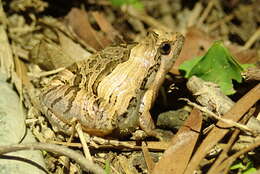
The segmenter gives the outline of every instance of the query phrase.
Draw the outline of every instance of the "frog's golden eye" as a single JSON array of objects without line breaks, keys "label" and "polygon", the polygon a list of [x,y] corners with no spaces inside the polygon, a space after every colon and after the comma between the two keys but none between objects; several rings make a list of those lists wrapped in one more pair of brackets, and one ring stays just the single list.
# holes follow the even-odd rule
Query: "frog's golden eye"
[{"label": "frog's golden eye", "polygon": [[171,44],[169,43],[162,43],[160,47],[160,53],[164,55],[168,55],[170,53],[171,49]]}]

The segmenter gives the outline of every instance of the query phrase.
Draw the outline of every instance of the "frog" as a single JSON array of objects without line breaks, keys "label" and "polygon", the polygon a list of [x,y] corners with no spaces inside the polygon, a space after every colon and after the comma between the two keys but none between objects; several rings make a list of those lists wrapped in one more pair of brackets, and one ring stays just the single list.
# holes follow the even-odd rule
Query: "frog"
[{"label": "frog", "polygon": [[53,76],[51,80],[41,89],[40,102],[45,114],[52,126],[56,129],[71,135],[71,124],[76,121],[81,125],[83,131],[91,135],[99,136],[103,137],[108,135],[123,136],[128,135],[137,130],[142,130],[149,136],[156,137],[160,136],[156,130],[150,111],[156,99],[159,89],[164,81],[166,75],[170,70],[181,51],[184,41],[184,37],[182,34],[154,29],[149,31],[147,35],[137,43],[116,45],[117,46],[110,46],[94,54],[86,59],[76,62],[69,66],[59,73]]}]

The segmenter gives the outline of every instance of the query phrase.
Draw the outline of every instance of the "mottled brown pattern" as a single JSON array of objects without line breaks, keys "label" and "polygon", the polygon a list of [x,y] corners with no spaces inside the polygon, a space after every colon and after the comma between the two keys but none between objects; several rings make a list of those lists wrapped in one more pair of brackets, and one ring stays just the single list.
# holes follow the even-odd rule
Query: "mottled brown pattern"
[{"label": "mottled brown pattern", "polygon": [[174,34],[157,30],[151,33],[139,43],[134,45],[124,45],[113,47],[109,47],[97,53],[86,60],[75,63],[54,77],[52,81],[43,89],[41,99],[43,105],[61,120],[69,124],[73,117],[81,123],[84,130],[95,135],[106,135],[117,129],[125,129],[121,132],[129,132],[133,131],[139,126],[149,134],[152,130],[153,126],[153,122],[149,113],[158,91],[164,79],[165,75],[169,70],[180,52],[184,38],[179,34]]}]

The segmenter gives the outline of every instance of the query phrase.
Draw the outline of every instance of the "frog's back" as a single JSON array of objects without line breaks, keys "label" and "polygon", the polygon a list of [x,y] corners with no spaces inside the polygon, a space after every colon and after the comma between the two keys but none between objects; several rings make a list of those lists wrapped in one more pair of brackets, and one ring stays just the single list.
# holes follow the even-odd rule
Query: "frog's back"
[{"label": "frog's back", "polygon": [[[55,76],[42,90],[41,101],[44,107],[48,109],[48,114],[52,113],[59,119],[66,123],[70,124],[71,120],[76,118],[82,125],[86,131],[98,135],[107,134],[114,129],[116,123],[112,123],[117,120],[109,118],[116,116],[106,112],[111,106],[102,98],[97,95],[97,87],[104,77],[108,76],[118,64],[127,61],[130,49],[121,45],[116,47],[109,47],[97,53],[85,60],[73,64]],[[99,106],[102,102],[102,107]]]}]

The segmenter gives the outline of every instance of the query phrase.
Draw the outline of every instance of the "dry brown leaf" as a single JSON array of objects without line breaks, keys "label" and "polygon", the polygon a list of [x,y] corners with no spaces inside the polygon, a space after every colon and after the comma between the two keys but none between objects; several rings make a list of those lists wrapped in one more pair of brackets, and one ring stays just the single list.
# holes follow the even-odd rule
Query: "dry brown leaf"
[{"label": "dry brown leaf", "polygon": [[202,123],[202,115],[200,111],[196,109],[193,109],[193,110],[183,126],[179,129],[178,133],[174,136],[172,140],[171,145],[164,153],[159,162],[156,164],[152,174],[170,174],[168,173],[175,174],[179,174],[183,173],[190,159],[193,150],[198,138]]},{"label": "dry brown leaf", "polygon": [[142,142],[142,151],[144,156],[145,162],[146,160],[146,163],[149,173],[151,173],[153,169],[155,164],[154,163],[150,154],[149,153],[148,149],[145,143],[146,142]]},{"label": "dry brown leaf", "polygon": [[218,169],[214,171],[214,174],[217,174],[217,172],[220,174],[227,174],[230,168],[230,167],[235,161],[238,157],[250,151],[251,151],[260,146],[260,141],[259,139],[255,141],[255,142],[251,144],[247,147],[237,152],[231,156],[230,156],[222,162]]},{"label": "dry brown leaf", "polygon": [[256,63],[259,58],[257,54],[256,50],[249,50],[251,49],[246,50],[242,50],[242,47],[237,45],[229,45],[227,46],[230,51],[234,57],[238,60],[239,63],[244,64],[250,64],[250,63],[252,64]]},{"label": "dry brown leaf", "polygon": [[92,54],[90,53],[84,49],[78,44],[74,42],[68,37],[61,32],[57,31],[57,32],[59,39],[61,48],[63,52],[70,56],[73,62],[79,61],[87,58]]},{"label": "dry brown leaf", "polygon": [[[223,173],[218,171],[220,171],[224,168],[223,167],[229,168],[231,164],[229,165],[223,164],[223,161],[227,159],[229,155],[229,152],[232,147],[233,146],[235,141],[237,140],[237,136],[239,135],[240,131],[239,129],[235,129],[232,133],[232,134],[228,142],[223,148],[217,159],[216,159],[214,163],[210,168],[208,172],[208,174],[210,174]],[[254,108],[251,108],[247,113],[239,122],[241,123],[245,123],[249,120],[255,117],[251,117],[255,110]]]},{"label": "dry brown leaf", "polygon": [[[216,128],[215,126],[204,140],[192,158],[186,170],[185,169],[185,174],[189,174],[193,172],[198,166],[200,162],[214,145],[217,144],[228,132],[230,130],[225,128],[229,128],[229,125],[223,122],[218,121],[217,126]],[[223,117],[225,119],[229,119],[235,122],[239,120],[248,110],[250,108],[260,99],[260,84],[257,85],[257,86],[252,89],[235,104]]]},{"label": "dry brown leaf", "polygon": [[[30,130],[26,130],[25,119],[26,116],[24,112],[25,110],[22,106],[21,100],[10,84],[1,79],[0,80],[0,103],[1,113],[0,117],[1,121],[0,128],[1,132],[0,137],[0,144],[2,151],[13,144],[18,144],[22,145],[26,143],[31,143],[36,141]],[[6,155],[1,154],[0,161],[0,174],[11,173],[27,174],[29,170],[29,173],[39,174],[43,174],[47,173],[45,165],[43,159],[41,151],[35,151],[31,150],[32,148],[28,151],[19,151],[21,152],[14,151],[11,153],[6,153]],[[0,71],[0,76],[3,75]]]},{"label": "dry brown leaf", "polygon": [[13,59],[12,52],[8,39],[5,29],[3,25],[1,25],[0,28],[0,50],[1,54],[0,59],[0,72],[4,74],[7,77],[5,78],[10,78],[13,70],[14,65],[13,64]]},{"label": "dry brown leaf", "polygon": [[62,67],[66,67],[70,65],[76,61],[71,58],[71,57],[64,52],[60,46],[55,43],[50,41],[48,42],[44,40],[41,40],[39,43],[34,46],[30,53],[30,61],[38,65],[44,70],[51,70],[56,69]]},{"label": "dry brown leaf", "polygon": [[210,46],[213,42],[214,40],[207,35],[207,34],[203,32],[199,29],[195,27],[190,27],[192,28],[187,29],[187,33],[185,37],[185,42],[180,55],[178,59],[176,61],[170,72],[174,74],[179,74],[178,68],[180,64],[181,64],[185,61],[195,57],[197,56],[201,56]]},{"label": "dry brown leaf", "polygon": [[21,95],[23,94],[22,87],[23,86],[27,86],[25,87],[29,86],[30,82],[30,81],[27,74],[27,69],[26,65],[18,58],[16,57],[14,58],[15,68],[16,74],[18,79],[14,81],[19,94]]},{"label": "dry brown leaf", "polygon": [[98,34],[98,32],[93,29],[89,21],[87,13],[84,11],[76,8],[72,8],[72,9],[66,17],[67,24],[69,25],[79,38],[81,38],[86,44],[87,45],[95,49],[96,50],[100,50],[104,48],[111,43],[109,42],[110,41]]},{"label": "dry brown leaf", "polygon": [[95,11],[96,12],[91,12],[92,15],[95,19],[97,23],[101,29],[106,35],[107,37],[110,41],[111,42],[117,41],[120,42],[124,42],[122,37],[117,30],[116,31],[113,27],[101,12]]},{"label": "dry brown leaf", "polygon": [[[211,37],[206,33],[199,29],[195,27],[192,27],[187,30],[187,33],[185,37],[185,42],[183,48],[179,57],[176,61],[170,72],[174,74],[179,74],[178,68],[183,62],[198,56],[202,56],[208,50],[215,40],[220,40],[217,38],[213,38]],[[227,45],[227,47],[230,51],[237,59],[240,63],[256,63],[257,59],[257,52],[254,50],[243,50],[242,52],[242,47],[240,46],[229,44],[231,45]]]}]

